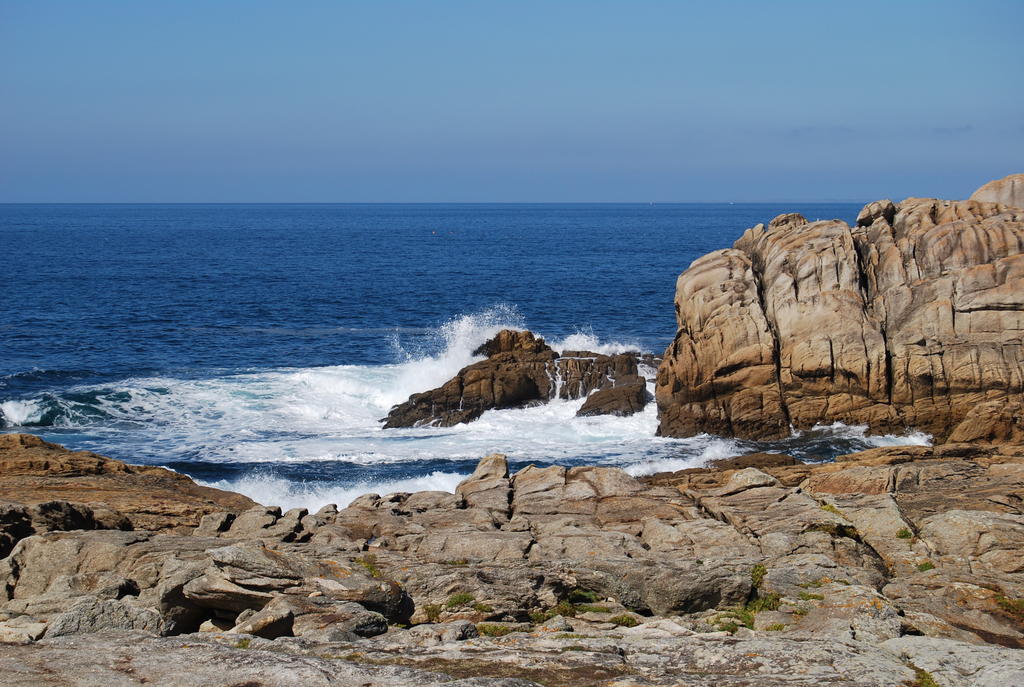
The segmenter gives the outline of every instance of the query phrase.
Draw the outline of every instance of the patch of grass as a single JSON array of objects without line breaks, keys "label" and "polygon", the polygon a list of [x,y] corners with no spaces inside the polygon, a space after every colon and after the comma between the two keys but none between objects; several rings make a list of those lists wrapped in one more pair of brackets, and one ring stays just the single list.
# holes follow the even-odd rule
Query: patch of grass
[{"label": "patch of grass", "polygon": [[745,610],[753,614],[767,610],[773,611],[778,609],[781,604],[781,597],[777,594],[773,593],[762,596],[759,596],[747,604]]},{"label": "patch of grass", "polygon": [[1024,622],[1024,598],[1009,598],[1001,596],[997,596],[995,600],[998,606],[1005,612],[1013,617],[1020,622]]},{"label": "patch of grass", "polygon": [[911,668],[915,671],[915,679],[913,683],[911,683],[910,687],[940,687],[934,679],[932,675],[927,671],[911,664]]},{"label": "patch of grass", "polygon": [[824,596],[819,594],[815,594],[807,592],[800,592],[798,596],[799,599],[804,601],[817,600],[824,600]]},{"label": "patch of grass", "polygon": [[760,588],[767,571],[766,567],[762,564],[756,564],[751,571],[751,578],[752,584],[755,589]]},{"label": "patch of grass", "polygon": [[766,626],[763,630],[773,632],[782,631],[786,629],[786,625],[782,623],[777,623]]},{"label": "patch of grass", "polygon": [[621,614],[607,619],[607,621],[618,626],[627,627],[634,627],[639,625],[639,621],[631,615],[627,614]]},{"label": "patch of grass", "polygon": [[240,649],[250,649],[251,639],[249,638],[244,638],[239,640],[235,646],[235,648]]},{"label": "patch of grass", "polygon": [[730,621],[718,623],[718,629],[721,631],[725,631],[731,634],[735,634],[738,630],[740,626],[736,622]]},{"label": "patch of grass", "polygon": [[576,651],[587,651],[591,650],[587,647],[582,645],[571,645],[566,647],[565,647],[560,650],[561,652]]},{"label": "patch of grass", "polygon": [[474,603],[472,607],[476,611],[482,613],[492,613],[494,609],[489,604],[483,603]]},{"label": "patch of grass", "polygon": [[586,638],[586,635],[575,633],[559,633],[552,636],[556,639],[573,639]]},{"label": "patch of grass", "polygon": [[383,574],[377,566],[377,559],[375,554],[366,554],[354,560],[354,562],[364,568],[369,575],[374,578],[380,578]]},{"label": "patch of grass", "polygon": [[831,504],[826,503],[820,506],[821,510],[828,512],[840,517],[844,517],[837,507]]},{"label": "patch of grass", "polygon": [[498,637],[506,635],[516,631],[516,629],[510,626],[494,624],[492,623],[480,623],[476,625],[476,627],[478,633],[483,636],[494,637]]},{"label": "patch of grass", "polygon": [[607,606],[588,604],[578,604],[574,606],[577,613],[608,613],[611,609]]},{"label": "patch of grass", "polygon": [[442,564],[446,565],[455,566],[464,566],[468,565],[468,560],[464,558],[459,559],[454,559],[450,560],[442,561]]},{"label": "patch of grass", "polygon": [[793,616],[794,615],[799,616],[803,616],[807,614],[808,613],[808,609],[804,608],[797,608],[792,611]]},{"label": "patch of grass", "polygon": [[423,608],[429,622],[436,623],[440,619],[441,611],[441,606],[434,604],[426,604]]},{"label": "patch of grass", "polygon": [[547,612],[541,611],[534,611],[529,613],[529,617],[531,622],[535,624],[541,624],[545,622],[552,617]]},{"label": "patch of grass", "polygon": [[724,630],[734,634],[741,625],[753,630],[756,614],[763,611],[771,611],[778,610],[782,603],[780,595],[774,593],[757,597],[749,602],[745,606],[728,610],[715,617],[710,623],[717,625],[719,630]]},{"label": "patch of grass", "polygon": [[895,537],[902,539],[909,539],[913,538],[913,533],[907,528],[902,528],[896,533]]},{"label": "patch of grass", "polygon": [[448,609],[452,609],[467,605],[474,602],[475,598],[472,594],[466,593],[458,593],[450,595],[446,602],[446,606]]},{"label": "patch of grass", "polygon": [[592,591],[580,588],[575,588],[569,592],[566,598],[567,601],[574,604],[579,603],[592,603],[601,601],[600,595]]},{"label": "patch of grass", "polygon": [[923,572],[931,570],[935,568],[935,565],[930,561],[926,561],[916,566],[919,572]]}]

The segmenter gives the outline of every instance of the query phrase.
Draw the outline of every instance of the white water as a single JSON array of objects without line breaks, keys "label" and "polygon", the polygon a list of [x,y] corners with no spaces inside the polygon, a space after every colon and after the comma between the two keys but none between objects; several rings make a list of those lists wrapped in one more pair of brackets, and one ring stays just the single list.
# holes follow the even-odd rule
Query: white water
[{"label": "white water", "polygon": [[[256,463],[267,468],[241,477],[208,481],[214,486],[239,491],[262,503],[317,508],[330,501],[344,506],[358,494],[431,489],[451,490],[467,473],[466,463],[492,452],[506,453],[512,461],[619,464],[635,475],[692,467],[710,460],[757,450],[745,442],[704,435],[683,439],[656,438],[657,412],[653,403],[636,416],[578,418],[574,415],[584,400],[560,401],[529,408],[488,412],[473,423],[453,427],[382,430],[379,422],[393,405],[418,392],[437,387],[475,359],[471,352],[502,328],[526,326],[515,309],[497,308],[452,320],[438,330],[432,353],[406,349],[398,338],[392,341],[399,363],[369,366],[343,365],[315,368],[262,370],[202,379],[159,377],[127,379],[111,387],[80,386],[68,391],[95,394],[96,400],[87,406],[62,396],[4,401],[0,406],[7,427],[38,423],[57,406],[56,430],[80,430],[97,451],[111,445],[158,448],[163,459],[228,465]],[[317,470],[304,467],[300,481],[275,476],[273,467],[299,463],[336,464],[362,467],[376,475],[342,483],[322,479]],[[863,439],[864,445],[920,444],[929,441],[926,435],[865,438],[866,428],[838,426],[817,429],[817,433],[840,439]],[[550,345],[557,350],[590,350],[606,354],[638,349],[629,342],[606,342],[582,331]],[[453,461],[452,469],[437,469],[437,461]],[[432,460],[432,467],[417,465]]]}]

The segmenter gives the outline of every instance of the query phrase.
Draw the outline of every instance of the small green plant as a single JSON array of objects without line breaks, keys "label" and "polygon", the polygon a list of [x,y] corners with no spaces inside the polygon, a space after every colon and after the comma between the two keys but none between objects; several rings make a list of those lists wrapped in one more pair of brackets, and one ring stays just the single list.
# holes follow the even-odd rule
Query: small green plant
[{"label": "small green plant", "polygon": [[579,603],[592,603],[600,601],[601,599],[600,595],[592,591],[580,588],[575,588],[569,592],[566,598],[567,601],[574,604]]},{"label": "small green plant", "polygon": [[902,528],[896,533],[896,537],[902,539],[910,539],[913,537],[913,533],[907,528]]},{"label": "small green plant", "polygon": [[817,600],[825,600],[823,595],[806,592],[800,592],[798,596],[799,599],[804,601]]},{"label": "small green plant", "polygon": [[475,626],[479,635],[491,637],[500,637],[516,631],[514,627],[489,623],[480,623]]},{"label": "small green plant", "polygon": [[366,554],[354,560],[356,563],[365,569],[370,576],[374,578],[378,578],[382,577],[382,573],[377,566],[377,559],[375,554]]},{"label": "small green plant", "polygon": [[250,649],[251,639],[249,638],[244,638],[239,640],[235,646],[239,649]]},{"label": "small green plant", "polygon": [[464,566],[468,565],[468,560],[464,558],[459,559],[454,559],[441,562],[446,565],[455,566]]},{"label": "small green plant", "polygon": [[547,612],[541,611],[534,611],[529,613],[529,617],[531,622],[535,624],[540,624],[546,622],[551,616]]},{"label": "small green plant", "polygon": [[807,614],[808,613],[808,609],[804,608],[798,608],[800,607],[793,609],[792,614],[798,616],[803,616]]},{"label": "small green plant", "polygon": [[487,604],[483,603],[474,603],[472,607],[476,611],[482,613],[493,613],[493,607]]},{"label": "small green plant", "polygon": [[940,687],[934,679],[932,675],[927,671],[916,666],[912,665],[910,666],[915,672],[915,680],[911,685],[911,687]]},{"label": "small green plant", "polygon": [[840,517],[843,517],[842,513],[834,505],[826,503],[820,506],[821,510],[828,512]]},{"label": "small green plant", "polygon": [[575,611],[578,613],[607,613],[612,610],[607,606],[590,604],[575,604]]},{"label": "small green plant", "polygon": [[778,609],[781,604],[781,596],[775,593],[759,596],[748,603],[745,608],[750,613],[755,614],[762,611],[769,610],[773,611]]},{"label": "small green plant", "polygon": [[1024,622],[1024,598],[1010,598],[999,596],[995,599],[998,606],[1005,612],[1015,618],[1019,621]]},{"label": "small green plant", "polygon": [[440,606],[435,604],[426,604],[423,608],[425,614],[429,622],[436,623],[440,618],[442,608]]},{"label": "small green plant", "polygon": [[565,647],[560,650],[561,652],[576,651],[589,651],[588,647],[581,645],[572,645]]},{"label": "small green plant", "polygon": [[725,631],[731,634],[735,634],[738,630],[740,626],[736,622],[730,621],[718,623],[718,629],[721,631]]},{"label": "small green plant", "polygon": [[458,593],[450,595],[446,602],[446,606],[448,609],[452,609],[467,605],[473,602],[475,598],[472,594],[466,593]]},{"label": "small green plant", "polygon": [[782,623],[776,623],[764,627],[765,631],[776,632],[785,630],[786,625]]},{"label": "small green plant", "polygon": [[576,614],[576,606],[568,601],[564,600],[561,601],[549,611],[549,617],[553,617],[556,615],[560,615],[564,617],[574,617]]},{"label": "small green plant", "polygon": [[612,623],[618,626],[629,627],[634,627],[638,625],[639,621],[631,615],[627,614],[622,614],[608,618],[608,622]]},{"label": "small green plant", "polygon": [[559,633],[554,635],[554,639],[574,639],[585,638],[586,635],[575,633]]},{"label": "small green plant", "polygon": [[935,568],[935,565],[930,561],[926,561],[916,566],[918,571],[923,572],[931,570]]},{"label": "small green plant", "polygon": [[751,578],[752,584],[755,589],[760,588],[767,571],[766,567],[762,564],[756,564],[751,571]]}]

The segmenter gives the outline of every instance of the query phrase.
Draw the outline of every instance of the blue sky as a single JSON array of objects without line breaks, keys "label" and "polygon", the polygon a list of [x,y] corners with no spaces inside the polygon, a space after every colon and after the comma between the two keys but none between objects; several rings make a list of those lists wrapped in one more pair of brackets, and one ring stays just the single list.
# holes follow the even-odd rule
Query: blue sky
[{"label": "blue sky", "polygon": [[0,202],[223,202],[668,201],[853,200],[920,195],[963,198],[984,181],[1024,169],[1024,1],[841,2],[469,1],[259,2],[0,0]]}]

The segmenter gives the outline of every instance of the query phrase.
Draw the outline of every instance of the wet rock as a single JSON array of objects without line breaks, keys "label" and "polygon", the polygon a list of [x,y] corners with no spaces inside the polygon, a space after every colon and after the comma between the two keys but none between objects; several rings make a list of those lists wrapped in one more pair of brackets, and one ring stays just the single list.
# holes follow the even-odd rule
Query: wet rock
[{"label": "wet rock", "polygon": [[585,351],[566,351],[560,354],[530,332],[504,330],[475,351],[488,358],[463,368],[453,379],[435,389],[412,395],[407,401],[392,408],[384,422],[384,428],[410,427],[424,425],[449,426],[474,420],[487,410],[513,408],[542,403],[558,398],[569,400],[587,397],[592,392],[617,388],[633,389],[597,399],[588,412],[603,406],[624,414],[630,406],[646,404],[646,395],[638,401],[636,387],[644,381],[638,376],[638,354],[603,355]]},{"label": "wet rock", "polygon": [[585,417],[603,415],[627,416],[632,415],[643,410],[649,399],[649,394],[647,390],[646,381],[640,377],[628,377],[617,381],[614,387],[597,390],[589,396],[577,412],[577,416]]}]

